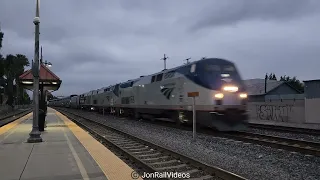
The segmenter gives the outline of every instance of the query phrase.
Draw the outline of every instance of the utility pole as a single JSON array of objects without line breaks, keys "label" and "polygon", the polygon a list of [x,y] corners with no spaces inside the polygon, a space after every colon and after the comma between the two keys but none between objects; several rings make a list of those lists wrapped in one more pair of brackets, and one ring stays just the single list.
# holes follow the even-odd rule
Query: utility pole
[{"label": "utility pole", "polygon": [[160,59],[164,61],[164,70],[166,70],[166,60],[170,57],[165,56],[167,55],[165,53],[163,58]]},{"label": "utility pole", "polygon": [[39,120],[39,36],[40,32],[39,28],[40,24],[39,10],[39,0],[36,0],[36,15],[33,21],[33,22],[35,26],[35,47],[34,58],[34,62],[32,66],[33,80],[34,80],[33,87],[34,85],[33,94],[33,100],[34,104],[33,115],[33,123],[32,130],[29,135],[31,136],[27,139],[28,143],[33,143],[42,142],[41,133],[40,133],[38,124]]},{"label": "utility pole", "polygon": [[190,61],[191,57],[184,60],[188,62],[186,63],[189,64],[189,59]]},{"label": "utility pole", "polygon": [[44,63],[43,62],[42,49],[42,45],[41,47],[41,51],[40,56],[41,56],[40,60],[40,64]]},{"label": "utility pole", "polygon": [[267,86],[268,74],[266,72],[265,79],[265,92],[264,92],[266,95],[267,91]]}]

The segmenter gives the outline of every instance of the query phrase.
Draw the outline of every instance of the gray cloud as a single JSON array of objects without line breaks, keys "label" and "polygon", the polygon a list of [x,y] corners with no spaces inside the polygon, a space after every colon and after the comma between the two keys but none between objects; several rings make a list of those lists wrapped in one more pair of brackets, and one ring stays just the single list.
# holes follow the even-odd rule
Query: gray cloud
[{"label": "gray cloud", "polygon": [[[167,67],[174,67],[182,64],[184,59],[191,57],[194,61],[204,56],[225,58],[235,62],[243,78],[262,78],[266,72],[273,72],[279,75],[297,76],[300,80],[315,79],[320,76],[318,69],[320,65],[319,59],[320,40],[318,36],[320,16],[319,12],[320,4],[318,0],[267,0],[239,0],[235,1],[227,0],[204,0],[200,1],[188,0],[156,0],[152,1],[138,0],[133,1],[129,0],[110,1],[100,0],[91,1],[83,0],[56,0],[54,1],[41,1],[41,42],[44,52],[44,59],[53,63],[52,71],[56,73],[62,80],[63,84],[56,95],[65,95],[84,92],[153,73],[163,70],[163,62],[159,60],[165,52],[170,57],[167,63]],[[35,12],[35,2],[22,0],[2,0],[0,8],[0,20],[2,29],[5,33],[2,54],[17,53],[23,53],[33,60],[34,42],[34,26],[32,22]]]},{"label": "gray cloud", "polygon": [[225,0],[218,3],[212,0],[204,10],[203,8],[200,12],[196,12],[200,15],[195,17],[196,21],[190,28],[191,31],[195,31],[206,27],[210,27],[226,25],[234,24],[243,21],[251,20],[264,21],[286,21],[306,16],[315,13],[319,13],[320,7],[320,1],[316,0],[303,0],[305,1],[297,0],[270,0],[266,1],[260,0],[240,0],[236,1],[232,0]]}]

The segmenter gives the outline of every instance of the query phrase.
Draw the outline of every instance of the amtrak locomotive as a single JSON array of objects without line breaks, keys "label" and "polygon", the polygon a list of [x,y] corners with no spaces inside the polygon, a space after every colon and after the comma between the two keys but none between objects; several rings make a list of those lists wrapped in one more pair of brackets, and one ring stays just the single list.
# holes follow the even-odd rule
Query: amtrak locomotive
[{"label": "amtrak locomotive", "polygon": [[197,124],[208,127],[214,128],[220,131],[229,131],[243,129],[248,118],[247,113],[247,96],[245,86],[240,76],[234,63],[224,59],[214,58],[203,59],[171,69],[167,69],[157,73],[109,86],[78,95],[73,95],[63,99],[54,100],[49,102],[49,106],[61,106],[80,109],[92,110],[111,114],[119,116],[130,116],[138,119],[142,118],[145,119],[171,121],[175,122],[179,125],[183,123],[192,124],[192,98],[188,97],[188,92],[196,92],[199,94],[196,98],[196,112]]}]

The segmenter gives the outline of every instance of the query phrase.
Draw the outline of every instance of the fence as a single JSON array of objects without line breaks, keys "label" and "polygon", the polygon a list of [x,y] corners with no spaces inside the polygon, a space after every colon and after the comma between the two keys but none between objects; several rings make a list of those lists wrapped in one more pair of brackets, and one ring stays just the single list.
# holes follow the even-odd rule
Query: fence
[{"label": "fence", "polygon": [[[11,110],[11,107],[7,105],[0,105],[0,115],[5,113]],[[31,107],[31,105],[15,105],[14,109],[25,109]]]}]

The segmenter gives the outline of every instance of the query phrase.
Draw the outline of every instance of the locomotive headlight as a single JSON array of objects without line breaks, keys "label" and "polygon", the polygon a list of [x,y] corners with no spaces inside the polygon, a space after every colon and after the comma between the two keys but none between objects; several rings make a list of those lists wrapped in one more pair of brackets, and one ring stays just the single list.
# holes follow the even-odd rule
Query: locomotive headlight
[{"label": "locomotive headlight", "polygon": [[238,87],[236,86],[227,86],[223,87],[224,92],[225,91],[232,92],[237,92],[238,91]]},{"label": "locomotive headlight", "polygon": [[243,98],[247,98],[247,94],[246,93],[242,93],[238,95],[240,96],[238,97]]},{"label": "locomotive headlight", "polygon": [[222,99],[224,96],[225,95],[221,93],[217,93],[216,95],[215,93],[215,98],[220,99]]}]

